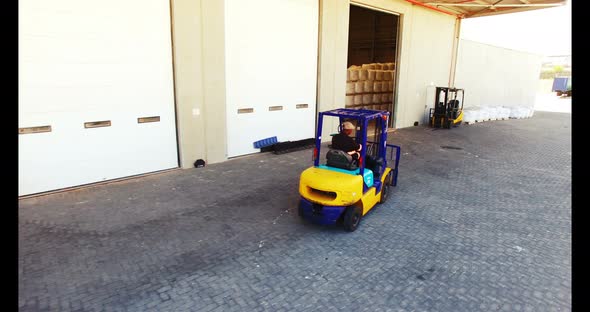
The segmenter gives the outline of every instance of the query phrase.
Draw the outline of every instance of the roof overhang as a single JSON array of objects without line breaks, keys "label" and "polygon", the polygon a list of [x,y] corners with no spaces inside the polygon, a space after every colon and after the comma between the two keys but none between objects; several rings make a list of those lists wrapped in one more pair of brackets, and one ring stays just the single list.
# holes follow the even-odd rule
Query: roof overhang
[{"label": "roof overhang", "polygon": [[405,0],[408,2],[435,10],[462,18],[469,18],[494,15],[513,13],[561,6],[566,4],[566,0]]}]

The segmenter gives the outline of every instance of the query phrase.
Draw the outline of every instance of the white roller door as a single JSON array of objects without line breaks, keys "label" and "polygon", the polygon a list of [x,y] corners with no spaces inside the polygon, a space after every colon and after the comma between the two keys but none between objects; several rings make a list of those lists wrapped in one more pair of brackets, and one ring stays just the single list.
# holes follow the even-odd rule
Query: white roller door
[{"label": "white roller door", "polygon": [[[19,4],[19,196],[178,167],[173,88],[169,0],[105,0],[99,1],[77,0],[21,0]],[[50,126],[52,131],[36,133],[41,126]],[[138,122],[138,118],[155,117],[144,122]]]},{"label": "white roller door", "polygon": [[318,0],[226,0],[226,70],[228,141],[228,157],[242,155],[259,151],[253,147],[253,142],[276,135],[279,141],[291,141],[314,137],[315,120],[318,40]]}]

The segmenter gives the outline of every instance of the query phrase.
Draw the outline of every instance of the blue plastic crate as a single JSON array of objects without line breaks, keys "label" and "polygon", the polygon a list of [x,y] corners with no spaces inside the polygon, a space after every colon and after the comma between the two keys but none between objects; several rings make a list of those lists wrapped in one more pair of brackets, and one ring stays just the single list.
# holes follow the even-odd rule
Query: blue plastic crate
[{"label": "blue plastic crate", "polygon": [[277,143],[278,141],[276,136],[272,136],[274,137],[271,137],[254,142],[254,148],[260,148],[272,145]]}]

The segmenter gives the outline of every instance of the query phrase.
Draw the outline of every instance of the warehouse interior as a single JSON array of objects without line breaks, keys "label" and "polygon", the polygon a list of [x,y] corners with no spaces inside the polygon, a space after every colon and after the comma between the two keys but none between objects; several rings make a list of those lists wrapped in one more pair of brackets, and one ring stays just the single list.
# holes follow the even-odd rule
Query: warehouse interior
[{"label": "warehouse interior", "polygon": [[[395,110],[395,99],[396,79],[395,68],[398,52],[398,42],[399,16],[394,14],[354,5],[350,5],[347,68],[346,108],[361,108],[383,110],[389,111],[392,117]],[[389,126],[393,127],[394,118],[390,118]]]}]

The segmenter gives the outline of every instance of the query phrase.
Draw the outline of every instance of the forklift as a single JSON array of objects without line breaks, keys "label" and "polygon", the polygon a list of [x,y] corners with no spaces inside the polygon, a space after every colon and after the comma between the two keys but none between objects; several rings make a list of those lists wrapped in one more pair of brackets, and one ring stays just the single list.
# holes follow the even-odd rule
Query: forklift
[{"label": "forklift", "polygon": [[[456,127],[462,122],[463,118],[464,89],[445,87],[436,87],[435,108],[430,108],[429,121],[429,126],[435,128],[442,128],[449,129],[453,126]],[[459,95],[461,100],[459,100]]]},{"label": "forklift", "polygon": [[[376,204],[384,203],[390,196],[390,186],[397,186],[398,169],[401,149],[399,145],[387,144],[389,112],[385,111],[362,109],[350,109],[340,108],[319,113],[316,135],[316,146],[313,153],[313,165],[302,172],[300,178],[299,192],[301,196],[298,209],[299,216],[314,223],[326,225],[337,224],[343,225],[345,231],[351,232],[356,230],[362,217],[366,215]],[[355,141],[362,146],[360,159],[356,161],[344,151],[329,149],[326,155],[326,163],[321,162],[320,155],[323,122],[325,118],[337,118],[340,126],[344,121],[350,121],[357,126]],[[370,122],[375,124],[374,135],[370,137],[368,131]],[[367,160],[368,156],[376,160],[374,167],[369,167]],[[391,168],[388,164],[387,150],[390,152]]]}]

